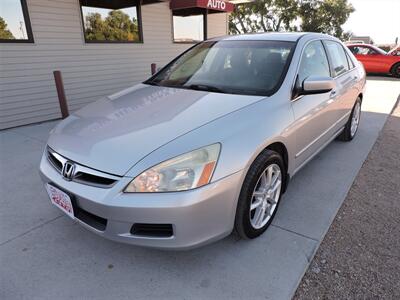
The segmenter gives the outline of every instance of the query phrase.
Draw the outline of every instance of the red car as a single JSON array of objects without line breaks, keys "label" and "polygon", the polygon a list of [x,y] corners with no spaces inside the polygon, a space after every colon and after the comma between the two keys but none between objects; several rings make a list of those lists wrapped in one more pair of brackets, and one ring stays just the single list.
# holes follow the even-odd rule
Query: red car
[{"label": "red car", "polygon": [[364,66],[367,73],[378,73],[391,74],[395,77],[400,78],[400,56],[396,56],[388,53],[377,47],[369,44],[347,44],[347,46],[350,50],[355,56]]}]

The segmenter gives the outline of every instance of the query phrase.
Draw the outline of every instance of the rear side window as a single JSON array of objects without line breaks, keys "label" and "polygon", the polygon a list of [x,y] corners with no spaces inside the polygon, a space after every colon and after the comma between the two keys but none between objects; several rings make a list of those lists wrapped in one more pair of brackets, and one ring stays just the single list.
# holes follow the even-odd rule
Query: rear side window
[{"label": "rear side window", "polygon": [[330,58],[333,71],[333,77],[339,76],[349,70],[348,60],[347,59],[345,51],[341,45],[339,43],[331,41],[325,41],[325,44]]},{"label": "rear side window", "polygon": [[306,46],[302,55],[299,71],[298,78],[298,83],[301,84],[307,77],[312,76],[320,76],[329,77],[330,75],[329,64],[321,41],[313,41]]}]

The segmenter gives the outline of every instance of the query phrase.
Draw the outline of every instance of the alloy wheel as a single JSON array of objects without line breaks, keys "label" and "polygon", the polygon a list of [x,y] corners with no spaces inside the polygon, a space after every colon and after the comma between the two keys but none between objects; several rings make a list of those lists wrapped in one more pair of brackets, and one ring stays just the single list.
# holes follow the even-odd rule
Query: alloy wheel
[{"label": "alloy wheel", "polygon": [[261,228],[267,224],[274,212],[277,206],[280,197],[282,182],[282,175],[280,167],[276,164],[270,164],[264,171],[260,176],[253,192],[250,207],[250,222],[253,228],[257,229]]},{"label": "alloy wheel", "polygon": [[359,102],[356,102],[353,113],[351,122],[351,126],[350,131],[351,137],[355,137],[354,136],[358,128],[360,119],[361,111],[361,106]]}]

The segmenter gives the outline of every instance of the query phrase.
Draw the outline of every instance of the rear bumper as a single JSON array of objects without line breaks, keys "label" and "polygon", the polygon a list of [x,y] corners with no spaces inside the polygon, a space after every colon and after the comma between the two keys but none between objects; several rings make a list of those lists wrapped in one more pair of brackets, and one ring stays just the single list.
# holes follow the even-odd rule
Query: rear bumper
[{"label": "rear bumper", "polygon": [[[184,192],[129,194],[122,193],[123,189],[133,178],[124,177],[111,188],[106,189],[90,186],[75,182],[64,180],[43,155],[40,166],[40,173],[44,182],[55,185],[70,195],[74,202],[75,220],[86,228],[99,235],[112,240],[136,245],[167,249],[189,249],[221,238],[230,234],[233,228],[238,195],[241,184],[241,172],[235,173],[220,180],[200,188]],[[132,226],[137,223],[144,224],[168,224],[172,225],[173,234],[169,236],[158,237],[154,236],[138,235],[131,232]]]}]

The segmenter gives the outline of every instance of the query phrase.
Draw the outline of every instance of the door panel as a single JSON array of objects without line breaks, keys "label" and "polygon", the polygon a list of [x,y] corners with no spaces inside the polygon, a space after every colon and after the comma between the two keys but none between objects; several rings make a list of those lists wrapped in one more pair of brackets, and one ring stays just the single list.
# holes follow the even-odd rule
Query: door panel
[{"label": "door panel", "polygon": [[[333,100],[331,98],[336,96],[330,92],[312,95],[303,95],[292,101],[292,107],[295,119],[295,127],[294,125],[296,139],[295,160],[295,168],[298,168],[326,142],[327,138],[325,134],[329,127],[331,117],[330,114],[330,106]],[[296,86],[297,90],[301,89],[303,81],[310,76],[322,76],[329,77],[330,73],[329,64],[321,41],[313,41],[305,46],[300,63],[297,77]]]},{"label": "door panel", "polygon": [[292,106],[295,118],[295,132],[296,140],[295,163],[295,168],[299,167],[326,142],[325,132],[327,131],[329,126],[327,120],[327,116],[329,112],[329,107],[331,103],[330,93],[323,93],[325,94],[311,95],[306,95],[292,103]]},{"label": "door panel", "polygon": [[382,72],[382,69],[384,69],[385,61],[386,57],[383,55],[378,54],[374,54],[372,55],[367,55],[366,58],[368,65],[368,71],[372,73],[377,72],[377,73]]},{"label": "door panel", "polygon": [[335,95],[329,108],[330,121],[330,130],[329,135],[335,134],[339,130],[342,128],[347,121],[355,100],[357,98],[355,86],[358,80],[356,72],[349,60],[345,50],[340,43],[333,41],[324,41],[332,70],[332,74],[336,84]]}]

